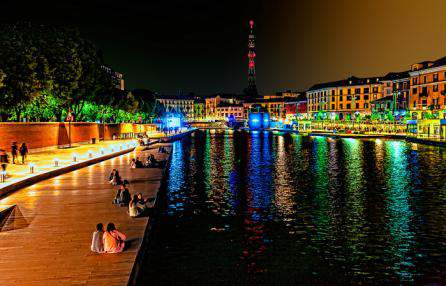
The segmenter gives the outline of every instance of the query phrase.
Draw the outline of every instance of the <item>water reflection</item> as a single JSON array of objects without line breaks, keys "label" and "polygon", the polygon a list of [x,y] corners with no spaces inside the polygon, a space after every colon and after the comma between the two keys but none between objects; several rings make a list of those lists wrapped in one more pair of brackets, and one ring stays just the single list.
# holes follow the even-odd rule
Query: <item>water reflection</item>
[{"label": "water reflection", "polygon": [[313,285],[326,284],[336,285],[359,284],[379,285],[416,283],[422,281],[442,281],[446,270],[446,245],[443,241],[446,234],[446,153],[438,148],[411,144],[403,141],[387,140],[334,139],[322,137],[304,137],[282,133],[258,132],[213,132],[199,132],[193,138],[174,143],[167,188],[167,210],[159,229],[159,240],[154,247],[163,251],[155,252],[147,262],[146,278],[161,284],[191,284],[234,285],[295,284]]},{"label": "water reflection", "polygon": [[401,281],[413,281],[413,269],[414,271],[413,257],[411,257],[411,251],[414,245],[414,235],[410,228],[410,222],[413,216],[410,207],[409,195],[410,189],[408,163],[406,153],[407,146],[402,141],[386,141],[386,168],[385,166],[387,180],[386,203],[389,219],[389,228],[391,239],[391,244],[389,250],[393,257],[393,262],[392,269],[398,274]]}]

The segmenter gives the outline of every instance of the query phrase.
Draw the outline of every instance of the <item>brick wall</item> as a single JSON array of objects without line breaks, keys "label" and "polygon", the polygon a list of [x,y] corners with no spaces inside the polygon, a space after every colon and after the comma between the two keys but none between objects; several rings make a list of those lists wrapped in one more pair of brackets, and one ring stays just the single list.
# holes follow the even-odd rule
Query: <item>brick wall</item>
[{"label": "brick wall", "polygon": [[133,124],[129,123],[121,124],[104,124],[76,122],[70,124],[66,123],[56,123],[50,122],[36,123],[0,122],[0,147],[9,151],[12,142],[15,141],[19,144],[26,142],[29,149],[34,149],[67,145],[69,142],[69,129],[71,128],[71,143],[88,142],[92,138],[110,140],[114,134],[119,138],[126,134],[127,138],[131,137],[137,133],[155,130],[155,125],[147,124]]}]

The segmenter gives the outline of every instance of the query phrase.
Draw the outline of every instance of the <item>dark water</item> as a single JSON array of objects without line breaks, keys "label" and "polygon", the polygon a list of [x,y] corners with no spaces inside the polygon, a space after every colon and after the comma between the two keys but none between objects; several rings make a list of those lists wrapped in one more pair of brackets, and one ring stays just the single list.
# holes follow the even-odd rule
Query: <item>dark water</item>
[{"label": "dark water", "polygon": [[203,131],[190,138],[174,144],[168,184],[166,209],[156,224],[151,252],[144,266],[145,273],[140,277],[141,284],[160,285],[340,285],[360,284],[373,285],[423,284],[446,285],[446,149],[415,144],[394,140],[365,140],[310,137],[268,132],[240,133],[212,133]]}]

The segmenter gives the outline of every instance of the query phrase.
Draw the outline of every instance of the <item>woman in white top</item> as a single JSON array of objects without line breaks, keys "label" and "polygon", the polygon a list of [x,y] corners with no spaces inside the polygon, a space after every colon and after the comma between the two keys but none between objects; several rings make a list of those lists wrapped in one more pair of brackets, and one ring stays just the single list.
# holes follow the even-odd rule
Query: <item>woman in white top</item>
[{"label": "woman in white top", "polygon": [[104,230],[103,229],[103,225],[102,223],[98,223],[96,227],[97,230],[93,233],[91,247],[91,251],[93,252],[102,253],[104,252],[103,239]]},{"label": "woman in white top", "polygon": [[132,217],[136,217],[140,215],[141,213],[140,207],[139,209],[138,206],[138,199],[137,195],[134,195],[132,200],[130,201],[129,206],[129,215]]}]

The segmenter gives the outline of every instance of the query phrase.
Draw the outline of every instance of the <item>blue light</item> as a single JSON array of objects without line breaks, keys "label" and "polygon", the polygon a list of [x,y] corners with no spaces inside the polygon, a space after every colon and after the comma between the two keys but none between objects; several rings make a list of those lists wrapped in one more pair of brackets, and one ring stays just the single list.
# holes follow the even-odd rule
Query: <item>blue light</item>
[{"label": "blue light", "polygon": [[249,116],[248,122],[249,128],[254,130],[263,128],[262,127],[262,122],[261,124],[262,114],[260,113],[250,113]]},{"label": "blue light", "polygon": [[180,128],[182,124],[182,119],[181,114],[173,113],[165,113],[163,117],[163,124],[165,128],[170,128],[174,129],[176,128]]},{"label": "blue light", "polygon": [[181,121],[179,117],[171,117],[166,120],[166,126],[169,128],[174,128],[181,127]]}]

